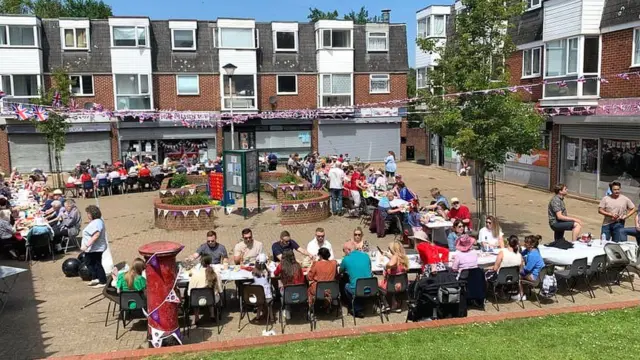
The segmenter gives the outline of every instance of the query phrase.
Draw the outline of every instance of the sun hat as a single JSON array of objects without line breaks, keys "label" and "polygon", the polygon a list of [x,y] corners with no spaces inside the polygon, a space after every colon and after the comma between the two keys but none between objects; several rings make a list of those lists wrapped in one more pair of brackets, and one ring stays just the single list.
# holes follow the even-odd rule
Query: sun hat
[{"label": "sun hat", "polygon": [[267,255],[263,253],[260,253],[256,258],[256,262],[259,263],[266,264],[268,260]]},{"label": "sun hat", "polygon": [[63,194],[62,190],[58,189],[57,189],[53,191],[53,195],[63,195]]},{"label": "sun hat", "polygon": [[455,246],[457,251],[464,252],[468,252],[472,247],[475,242],[475,239],[465,234],[465,235],[460,236],[456,241],[456,242]]},{"label": "sun hat", "polygon": [[416,240],[427,241],[429,241],[427,235],[424,231],[416,231],[412,237],[410,237]]},{"label": "sun hat", "polygon": [[457,197],[453,197],[450,199],[451,203],[455,203],[458,202],[458,203],[460,202],[458,198]]},{"label": "sun hat", "polygon": [[377,170],[376,170],[374,174],[375,175],[381,176],[383,175],[381,171]]}]

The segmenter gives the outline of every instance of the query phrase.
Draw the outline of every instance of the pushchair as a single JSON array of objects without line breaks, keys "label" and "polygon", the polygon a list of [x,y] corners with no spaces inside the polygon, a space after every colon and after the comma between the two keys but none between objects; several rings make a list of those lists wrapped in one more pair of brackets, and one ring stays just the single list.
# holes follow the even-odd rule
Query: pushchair
[{"label": "pushchair", "polygon": [[430,276],[426,276],[419,279],[410,284],[408,292],[409,296],[407,317],[406,321],[420,321],[428,319],[434,320],[438,319],[467,316],[466,287],[466,282],[456,280],[456,274],[448,271],[443,271]]}]

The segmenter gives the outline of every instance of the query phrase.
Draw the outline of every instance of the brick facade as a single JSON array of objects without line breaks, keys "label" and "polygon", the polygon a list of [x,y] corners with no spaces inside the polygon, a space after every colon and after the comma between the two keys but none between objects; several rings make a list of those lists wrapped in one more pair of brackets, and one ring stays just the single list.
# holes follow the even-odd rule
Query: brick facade
[{"label": "brick facade", "polygon": [[407,118],[402,118],[401,124],[400,135],[401,139],[400,156],[400,160],[402,161],[406,160],[406,151],[407,133],[408,125]]},{"label": "brick facade", "polygon": [[319,147],[318,143],[319,139],[319,123],[318,119],[314,119],[312,123],[311,142],[311,151],[314,152],[318,151]]},{"label": "brick facade", "polygon": [[[522,79],[523,55],[523,51],[516,51],[507,59],[506,63],[510,78],[508,82],[512,85],[528,85],[537,84],[542,81],[544,58],[541,59],[541,75],[537,77]],[[532,86],[531,88],[532,94],[522,90],[518,91],[518,93],[522,98],[523,101],[531,101],[535,102],[542,98],[542,86]],[[544,57],[543,51],[541,51],[541,57]]]},{"label": "brick facade", "polygon": [[11,172],[10,161],[9,145],[8,136],[6,129],[0,127],[0,172],[4,172],[8,177]]},{"label": "brick facade", "polygon": [[[323,220],[329,217],[330,213],[330,197],[326,192],[320,191],[299,191],[298,194],[314,193],[318,196],[303,200],[285,200],[281,202],[280,215],[280,225],[290,225],[311,223],[315,223]],[[304,204],[308,204],[305,208]]]},{"label": "brick facade", "polygon": [[[86,103],[102,104],[105,109],[114,109],[114,97],[113,76],[109,74],[101,74],[99,75],[93,75],[94,96],[76,96],[76,101],[78,106],[81,107]],[[49,75],[45,75],[44,85],[47,89],[54,85],[53,77]]]},{"label": "brick facade", "polygon": [[552,190],[556,183],[560,182],[560,163],[561,165],[560,156],[560,124],[554,124],[552,130],[551,136],[550,157],[550,175],[549,179],[550,191]]},{"label": "brick facade", "polygon": [[[181,206],[166,204],[159,198],[154,199],[154,222],[156,227],[167,230],[207,230],[215,228],[214,222],[216,217],[215,212],[212,206]],[[158,210],[168,210],[170,212],[165,216],[164,211],[159,213]],[[192,210],[200,210],[197,216]],[[189,211],[185,216],[181,211]],[[208,213],[205,209],[209,209]]]},{"label": "brick facade", "polygon": [[389,93],[381,94],[370,94],[370,74],[354,74],[354,85],[355,95],[354,104],[363,104],[374,103],[392,100],[405,99],[407,98],[407,74],[390,74],[390,89]]},{"label": "brick facade", "polygon": [[403,149],[410,146],[414,148],[414,160],[419,161],[424,160],[424,164],[428,164],[429,153],[428,144],[429,146],[428,135],[425,129],[419,128],[409,128],[406,132],[406,144],[403,144]]},{"label": "brick facade", "polygon": [[629,80],[625,80],[611,75],[625,72],[635,71],[639,68],[630,68],[632,60],[633,42],[633,29],[626,29],[624,30],[602,34],[602,51],[601,74],[606,77],[608,83],[601,83],[600,88],[600,94],[602,98],[619,98],[636,97],[640,96],[640,78],[636,76],[630,76]]},{"label": "brick facade", "polygon": [[120,157],[119,140],[118,133],[118,129],[115,123],[112,123],[111,126],[110,138],[111,144],[111,162],[112,164],[118,161],[119,161]]},{"label": "brick facade", "polygon": [[199,95],[177,95],[176,74],[153,74],[154,107],[160,109],[174,109],[180,111],[218,111],[221,107],[219,75],[199,75]]},{"label": "brick facade", "polygon": [[[317,104],[317,83],[318,75],[314,74],[297,74],[297,95],[277,95],[277,75],[270,74],[268,75],[258,75],[258,102],[260,110],[265,111],[283,110],[316,108]],[[277,104],[273,107],[268,99],[272,96],[277,96],[278,100]]]}]

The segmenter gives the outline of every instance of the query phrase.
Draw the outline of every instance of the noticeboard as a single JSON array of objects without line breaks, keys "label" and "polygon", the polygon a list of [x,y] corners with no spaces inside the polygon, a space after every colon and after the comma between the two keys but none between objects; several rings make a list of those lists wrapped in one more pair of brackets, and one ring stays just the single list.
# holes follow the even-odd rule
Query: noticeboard
[{"label": "noticeboard", "polygon": [[230,192],[246,194],[258,190],[259,184],[259,174],[258,155],[257,150],[236,150],[234,151],[225,151],[224,156],[225,190]]},{"label": "noticeboard", "polygon": [[259,165],[258,152],[254,150],[245,153],[245,165],[246,169],[245,174],[246,174],[245,181],[246,185],[245,192],[250,193],[256,191],[259,185]]}]

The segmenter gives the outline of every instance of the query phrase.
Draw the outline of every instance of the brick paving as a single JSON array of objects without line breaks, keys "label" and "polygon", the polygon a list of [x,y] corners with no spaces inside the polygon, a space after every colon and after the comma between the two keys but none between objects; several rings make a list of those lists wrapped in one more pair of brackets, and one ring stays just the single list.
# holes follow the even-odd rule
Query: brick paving
[{"label": "brick paving", "polygon": [[[108,327],[103,326],[108,303],[103,301],[82,310],[82,306],[100,291],[86,287],[78,278],[65,278],[61,272],[62,256],[55,261],[35,262],[27,274],[22,274],[4,311],[0,316],[0,341],[5,345],[0,350],[0,359],[19,359],[131,350],[147,347],[144,322],[134,323],[115,341],[115,320],[109,320]],[[103,212],[115,262],[130,261],[138,255],[137,249],[141,245],[156,240],[172,240],[186,245],[179,259],[192,253],[203,242],[204,231],[167,231],[154,228],[152,204],[157,192],[100,198],[99,202]],[[498,214],[502,220],[505,234],[541,234],[547,241],[552,234],[547,225],[546,207],[551,194],[506,184],[497,184]],[[400,163],[399,169],[409,186],[424,199],[431,187],[439,187],[447,197],[457,196],[473,210],[470,178],[457,176],[451,172],[409,163]],[[219,241],[229,249],[239,240],[241,228],[252,227],[255,238],[269,246],[285,227],[279,225],[277,212],[267,209],[264,213],[255,215],[247,220],[236,214],[228,215],[218,211],[217,230]],[[185,339],[186,344],[260,337],[264,326],[260,324],[248,324],[243,320],[244,329],[238,333],[238,315],[236,301],[231,300],[223,316],[224,328],[219,336],[213,324],[198,329],[192,328],[190,337]],[[285,226],[299,243],[306,244],[312,237],[316,226],[325,227],[328,239],[338,252],[342,243],[349,238],[352,230],[359,225],[359,220],[333,217],[316,224]],[[590,299],[586,292],[576,296],[576,304],[571,303],[570,299],[559,295],[559,303],[543,304],[543,312],[562,311],[578,306],[608,306],[605,304],[638,299],[627,283],[620,287],[613,287],[613,295],[600,288],[596,290],[596,299]],[[567,199],[568,212],[584,220],[586,230],[598,235],[600,220],[595,204],[574,199]],[[354,329],[352,318],[345,318],[345,330],[330,316],[321,316],[318,322],[318,331],[360,332],[363,328],[380,325],[379,317],[371,315],[364,319],[358,319],[358,329]],[[524,311],[515,303],[501,304],[499,314],[489,303],[485,312],[473,310],[468,315],[479,320],[487,316],[517,316],[539,310],[534,302],[526,301]],[[309,325],[302,320],[296,320],[296,312],[285,332],[303,338],[308,337]],[[372,234],[365,237],[373,245],[383,246],[393,240],[393,234],[379,240]],[[390,314],[390,322],[402,328],[406,314]],[[25,267],[25,264],[2,260],[2,265]],[[96,201],[92,200],[79,200],[79,205],[83,207]],[[279,333],[279,323],[273,328]]]}]

